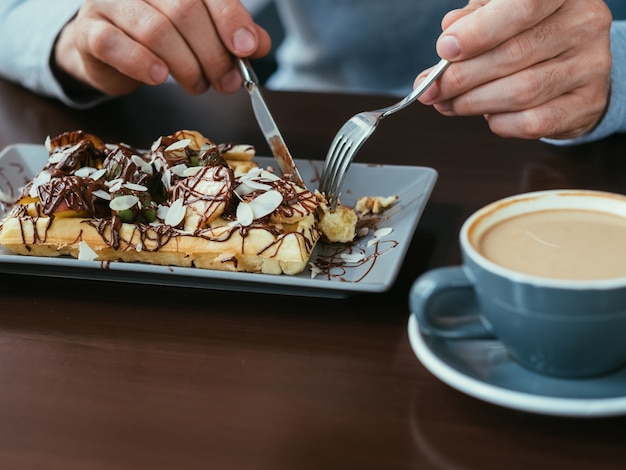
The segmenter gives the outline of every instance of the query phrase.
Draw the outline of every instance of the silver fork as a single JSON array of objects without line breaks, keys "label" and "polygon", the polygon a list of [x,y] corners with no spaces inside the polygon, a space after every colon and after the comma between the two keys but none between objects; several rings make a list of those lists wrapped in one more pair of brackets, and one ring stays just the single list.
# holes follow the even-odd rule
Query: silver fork
[{"label": "silver fork", "polygon": [[442,59],[411,93],[397,103],[388,107],[359,113],[350,118],[340,129],[332,142],[326,157],[324,169],[320,178],[319,191],[324,193],[333,211],[336,206],[339,195],[338,191],[344,176],[358,150],[374,131],[383,118],[404,108],[421,96],[444,71],[450,63],[446,60]]}]

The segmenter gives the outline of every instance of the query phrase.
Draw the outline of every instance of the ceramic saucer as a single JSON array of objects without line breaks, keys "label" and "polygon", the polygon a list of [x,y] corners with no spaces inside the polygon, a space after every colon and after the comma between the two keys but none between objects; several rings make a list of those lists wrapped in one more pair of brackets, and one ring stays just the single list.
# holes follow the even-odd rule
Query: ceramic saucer
[{"label": "ceramic saucer", "polygon": [[577,379],[567,379],[542,375],[525,368],[513,361],[502,344],[494,340],[448,340],[422,335],[415,315],[410,315],[408,327],[409,340],[416,356],[429,371],[445,383],[468,395],[500,406],[538,414],[584,418],[626,415],[626,367],[614,373],[593,378]]}]

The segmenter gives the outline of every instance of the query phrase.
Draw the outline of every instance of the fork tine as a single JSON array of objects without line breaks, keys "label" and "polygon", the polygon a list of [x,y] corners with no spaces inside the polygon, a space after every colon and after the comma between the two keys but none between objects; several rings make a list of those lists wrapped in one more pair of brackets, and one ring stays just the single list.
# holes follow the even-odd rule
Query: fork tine
[{"label": "fork tine", "polygon": [[337,158],[336,163],[334,166],[332,175],[333,175],[332,185],[329,192],[332,200],[332,208],[334,209],[339,195],[338,191],[344,176],[355,156],[365,142],[374,131],[376,125],[369,125],[363,126],[363,120],[359,117],[359,121],[352,126],[349,135],[345,136],[345,143],[344,147],[345,151],[342,153],[341,158]]},{"label": "fork tine", "polygon": [[346,137],[346,141],[350,142],[349,149],[349,157],[344,156],[340,162],[337,179],[341,180],[348,167],[349,167],[356,154],[360,149],[368,138],[371,136],[375,129],[375,124],[369,124],[363,125],[363,121],[359,120],[359,127],[355,126],[351,131],[351,134]]},{"label": "fork tine", "polygon": [[332,186],[332,182],[336,171],[336,167],[339,161],[338,155],[345,143],[345,139],[342,128],[337,134],[333,140],[326,158],[324,168],[320,180],[319,190],[327,195],[329,194],[329,190]]},{"label": "fork tine", "polygon": [[327,190],[325,193],[328,200],[331,204],[331,209],[334,210],[339,195],[338,193],[339,185],[341,181],[342,168],[344,167],[344,163],[350,155],[353,147],[350,145],[351,143],[348,139],[344,139],[342,143],[338,146],[336,155],[332,167],[332,171],[329,175],[327,186]]},{"label": "fork tine", "polygon": [[331,204],[331,210],[335,209],[339,195],[338,191],[344,175],[358,150],[371,134],[374,130],[374,126],[364,125],[366,121],[361,115],[355,115],[344,124],[333,140],[330,147],[326,160],[324,169],[320,181],[319,190],[324,193]]}]

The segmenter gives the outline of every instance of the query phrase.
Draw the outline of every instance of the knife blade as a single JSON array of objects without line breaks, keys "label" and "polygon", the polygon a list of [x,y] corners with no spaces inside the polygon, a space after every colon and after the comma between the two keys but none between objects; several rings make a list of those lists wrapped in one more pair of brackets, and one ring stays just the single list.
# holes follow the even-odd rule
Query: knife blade
[{"label": "knife blade", "polygon": [[295,183],[306,189],[306,187],[297,169],[294,161],[274,120],[263,98],[259,89],[257,77],[247,59],[236,58],[236,62],[243,79],[243,86],[250,95],[253,111],[260,128],[283,175]]}]

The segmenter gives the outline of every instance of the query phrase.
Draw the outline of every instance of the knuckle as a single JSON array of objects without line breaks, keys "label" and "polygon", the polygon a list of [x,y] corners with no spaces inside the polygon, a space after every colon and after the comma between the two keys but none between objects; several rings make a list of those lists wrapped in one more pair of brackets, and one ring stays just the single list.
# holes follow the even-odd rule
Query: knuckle
[{"label": "knuckle", "polygon": [[511,94],[511,98],[517,109],[526,107],[530,104],[535,102],[542,93],[542,89],[544,89],[547,81],[552,72],[547,72],[543,74],[539,74],[530,68],[521,73],[521,77],[518,81],[518,88]]},{"label": "knuckle", "polygon": [[559,122],[561,113],[554,109],[550,109],[548,115],[535,109],[530,109],[515,113],[497,114],[491,114],[486,117],[489,127],[494,134],[502,137],[509,138],[538,139],[555,133],[555,123]]},{"label": "knuckle", "polygon": [[115,47],[114,32],[106,23],[94,23],[87,31],[86,29],[84,36],[87,49],[96,57],[103,57],[109,54],[111,50]]},{"label": "knuckle", "polygon": [[191,17],[194,13],[198,4],[198,0],[170,0],[168,8],[168,16],[186,19]]},{"label": "knuckle", "polygon": [[586,19],[585,23],[591,27],[594,27],[603,29],[607,29],[611,26],[612,20],[612,15],[610,10],[604,1],[598,0],[587,0],[585,2],[583,10],[586,14]]},{"label": "knuckle", "polygon": [[563,116],[561,111],[556,108],[550,108],[547,114],[541,113],[535,109],[526,110],[520,113],[520,128],[524,136],[531,139],[537,139],[554,133],[555,131],[556,123],[560,122]]},{"label": "knuckle", "polygon": [[160,14],[151,14],[143,18],[141,22],[137,23],[134,28],[133,35],[138,38],[139,42],[146,44],[159,43],[161,39],[171,27],[171,24],[165,16]]},{"label": "knuckle", "polygon": [[526,49],[526,44],[520,35],[517,35],[508,41],[505,48],[506,58],[509,64],[518,64],[522,62],[525,58],[527,54]]},{"label": "knuckle", "polygon": [[447,89],[452,89],[457,90],[465,88],[466,78],[463,72],[463,67],[457,67],[453,64],[449,66],[442,78],[446,82],[444,86]]}]

